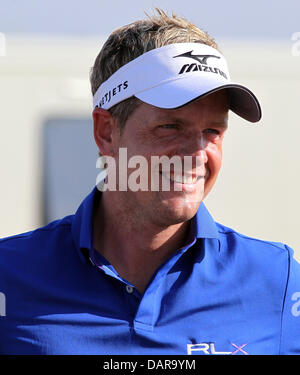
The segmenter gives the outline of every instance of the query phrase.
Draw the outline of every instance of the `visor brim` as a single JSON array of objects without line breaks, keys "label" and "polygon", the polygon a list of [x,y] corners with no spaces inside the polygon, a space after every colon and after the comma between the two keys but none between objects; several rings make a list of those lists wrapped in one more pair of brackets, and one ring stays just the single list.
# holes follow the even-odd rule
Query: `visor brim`
[{"label": "visor brim", "polygon": [[234,113],[248,121],[254,123],[259,121],[262,116],[261,108],[258,100],[251,90],[246,87],[236,83],[225,83],[223,79],[217,79],[213,82],[211,79],[205,80],[201,77],[190,77],[178,79],[166,82],[152,88],[136,94],[135,96],[144,102],[160,108],[173,109],[179,108],[190,103],[195,100],[199,99],[218,91],[226,89],[229,94],[229,107]]}]

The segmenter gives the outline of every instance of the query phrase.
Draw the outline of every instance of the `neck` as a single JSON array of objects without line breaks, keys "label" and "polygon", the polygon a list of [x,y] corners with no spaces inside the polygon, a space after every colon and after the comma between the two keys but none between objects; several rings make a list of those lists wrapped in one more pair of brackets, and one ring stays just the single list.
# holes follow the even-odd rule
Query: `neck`
[{"label": "neck", "polygon": [[134,217],[132,214],[134,210],[128,211],[129,208],[124,209],[120,204],[116,204],[114,197],[108,192],[104,192],[94,214],[94,247],[100,253],[112,264],[121,277],[132,283],[140,292],[144,291],[152,275],[163,262],[169,258],[174,251],[184,245],[187,235],[189,227],[189,222],[185,222],[177,224],[165,226],[159,226],[154,223],[144,221]]}]

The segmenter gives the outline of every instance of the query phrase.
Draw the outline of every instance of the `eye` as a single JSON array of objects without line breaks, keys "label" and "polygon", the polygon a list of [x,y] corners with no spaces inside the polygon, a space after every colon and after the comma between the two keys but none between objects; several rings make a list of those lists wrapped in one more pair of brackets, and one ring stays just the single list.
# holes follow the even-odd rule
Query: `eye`
[{"label": "eye", "polygon": [[208,141],[215,143],[221,141],[223,137],[223,132],[222,131],[215,128],[208,128],[203,131],[204,136],[206,137]]},{"label": "eye", "polygon": [[216,129],[210,128],[205,130],[204,129],[204,133],[219,135],[220,133],[220,131]]},{"label": "eye", "polygon": [[177,129],[178,127],[178,125],[176,124],[162,124],[164,125],[159,125],[158,128],[163,129]]}]

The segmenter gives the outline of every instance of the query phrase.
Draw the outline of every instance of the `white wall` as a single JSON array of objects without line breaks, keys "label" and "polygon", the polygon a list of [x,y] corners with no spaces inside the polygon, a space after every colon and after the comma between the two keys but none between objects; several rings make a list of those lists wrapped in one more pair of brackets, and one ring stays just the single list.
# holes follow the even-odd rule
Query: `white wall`
[{"label": "white wall", "polygon": [[7,36],[6,41],[7,56],[0,58],[0,100],[1,104],[0,119],[0,161],[2,182],[0,186],[1,211],[0,220],[0,237],[29,230],[40,225],[42,217],[41,209],[42,147],[42,125],[47,116],[89,116],[91,108],[91,96],[88,78],[90,68],[93,64],[94,58],[102,43],[101,41],[79,40],[72,39],[66,40],[57,39]]},{"label": "white wall", "polygon": [[[232,79],[249,86],[256,93],[262,104],[263,118],[258,125],[249,124],[232,113],[229,130],[224,145],[224,164],[217,184],[205,202],[216,220],[245,234],[263,239],[285,242],[294,248],[296,256],[300,260],[300,240],[298,236],[298,221],[300,181],[299,172],[300,148],[298,144],[300,137],[299,109],[300,97],[300,57],[293,56],[289,44],[222,41],[219,45],[228,60]],[[6,35],[6,56],[0,57],[0,163],[1,173],[0,196],[1,209],[0,222],[0,237],[26,231],[41,225],[41,154],[41,125],[47,116],[54,115],[91,116],[91,97],[88,78],[90,69],[102,43],[102,39],[61,39],[12,36]]]},{"label": "white wall", "polygon": [[258,238],[286,243],[294,248],[296,257],[300,260],[300,241],[298,233],[299,222],[300,160],[300,149],[299,145],[300,131],[299,111],[300,105],[300,57],[293,56],[291,52],[291,45],[268,43],[251,43],[245,44],[224,42],[223,44],[229,63],[232,79],[242,82],[250,87],[257,95],[261,103],[263,112],[263,118],[257,125],[248,123],[232,113],[228,135],[225,141],[223,168],[215,189],[207,199],[207,205],[213,213],[215,219],[245,234]]}]

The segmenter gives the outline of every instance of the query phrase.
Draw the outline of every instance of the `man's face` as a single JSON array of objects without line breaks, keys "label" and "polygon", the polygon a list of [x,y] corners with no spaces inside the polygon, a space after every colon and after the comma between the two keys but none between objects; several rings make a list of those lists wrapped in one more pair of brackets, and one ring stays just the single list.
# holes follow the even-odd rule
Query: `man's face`
[{"label": "man's face", "polygon": [[[121,192],[125,205],[130,212],[144,221],[150,221],[161,226],[168,226],[189,220],[195,215],[200,203],[211,189],[215,182],[221,166],[223,137],[227,127],[228,113],[228,101],[226,91],[222,90],[177,109],[168,110],[159,108],[143,103],[138,107],[128,119],[123,130],[114,139],[114,149],[127,148],[128,161],[132,156],[142,156],[148,161],[148,169],[149,187],[147,191],[131,191]],[[192,163],[188,171],[184,170],[189,179],[183,180],[171,164],[171,170],[167,174],[162,164],[153,165],[153,156],[179,157],[183,166],[184,157],[190,157]],[[153,173],[158,171],[161,184],[164,178],[169,180],[170,186],[170,191],[151,191],[151,181]],[[174,185],[182,191],[174,191]],[[133,170],[128,170],[129,175]]]}]

